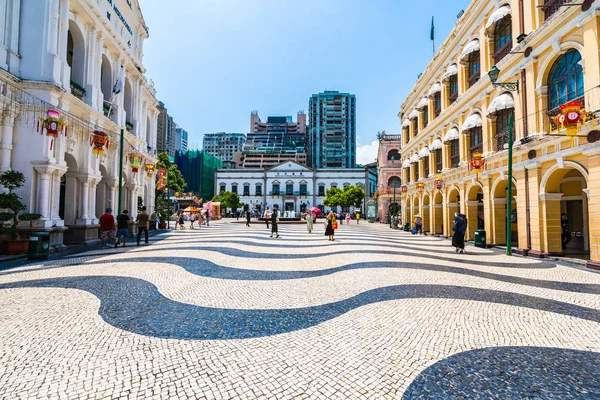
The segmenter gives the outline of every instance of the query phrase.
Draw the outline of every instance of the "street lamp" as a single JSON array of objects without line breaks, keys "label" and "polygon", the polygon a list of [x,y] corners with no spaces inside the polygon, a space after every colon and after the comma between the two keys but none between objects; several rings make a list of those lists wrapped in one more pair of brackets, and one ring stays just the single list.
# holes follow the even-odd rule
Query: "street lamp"
[{"label": "street lamp", "polygon": [[[513,162],[512,158],[513,150],[513,121],[514,117],[511,114],[508,118],[508,143],[507,158],[508,156],[507,164],[508,170],[507,177],[508,181],[507,186],[507,205],[506,228],[506,255],[512,255],[512,247],[511,249],[512,235],[511,229],[512,223],[511,219],[512,205],[512,180]],[[489,78],[492,83],[494,88],[499,87],[509,91],[514,91],[518,92],[519,88],[519,84],[518,80],[515,82],[509,82],[499,83],[497,82],[500,72],[500,70],[494,65],[488,73]]]}]

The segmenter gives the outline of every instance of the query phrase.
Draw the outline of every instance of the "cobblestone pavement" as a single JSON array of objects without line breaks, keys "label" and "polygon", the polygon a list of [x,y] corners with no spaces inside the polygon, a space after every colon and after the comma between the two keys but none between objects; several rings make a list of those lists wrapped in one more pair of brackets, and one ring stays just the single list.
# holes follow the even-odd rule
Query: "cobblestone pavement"
[{"label": "cobblestone pavement", "polygon": [[279,238],[270,238],[265,225],[219,222],[208,228],[167,233],[153,238],[150,245],[92,251],[0,272],[0,399],[115,399],[119,398],[212,399],[464,399],[471,398],[600,399],[600,273],[540,260],[501,255],[498,251],[468,247],[466,254],[455,254],[447,240],[392,231],[380,224],[341,225],[334,242],[329,242],[320,223],[312,235],[301,225],[281,225]]}]

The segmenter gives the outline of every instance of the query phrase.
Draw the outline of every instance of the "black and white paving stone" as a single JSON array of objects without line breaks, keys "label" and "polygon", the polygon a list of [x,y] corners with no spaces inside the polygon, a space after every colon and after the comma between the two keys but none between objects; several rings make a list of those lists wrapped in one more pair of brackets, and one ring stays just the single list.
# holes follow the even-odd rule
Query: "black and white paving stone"
[{"label": "black and white paving stone", "polygon": [[150,245],[90,252],[0,272],[0,399],[61,398],[314,399],[523,398],[600,399],[600,274],[540,260],[504,256],[497,251],[467,247],[467,254],[456,255],[446,240],[397,232],[379,224],[341,225],[334,242],[328,242],[320,225],[311,236],[302,225],[283,225],[278,239],[271,238],[263,223],[248,227],[224,221],[203,229],[172,232],[155,237]]}]

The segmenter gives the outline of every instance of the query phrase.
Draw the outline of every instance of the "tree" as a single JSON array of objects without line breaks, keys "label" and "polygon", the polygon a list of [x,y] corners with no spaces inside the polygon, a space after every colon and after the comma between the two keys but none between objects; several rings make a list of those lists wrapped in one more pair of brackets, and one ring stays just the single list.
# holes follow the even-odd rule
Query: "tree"
[{"label": "tree", "polygon": [[[156,155],[159,160],[157,163],[157,168],[163,168],[168,169],[168,183],[169,189],[174,192],[184,192],[187,186],[187,184],[184,179],[176,164],[171,164],[168,153],[163,152]],[[159,193],[157,191],[157,198]]]},{"label": "tree", "polygon": [[345,187],[342,193],[343,202],[342,207],[350,207],[352,206],[357,207],[361,206],[365,197],[365,193],[362,187],[358,185],[354,186],[349,186]]},{"label": "tree", "polygon": [[[25,185],[25,177],[21,172],[8,170],[0,175],[0,185],[4,187],[9,192],[5,193],[0,193],[0,209],[8,210],[0,213],[0,230],[10,232],[13,238],[20,239],[17,230],[18,221],[29,221],[39,219],[42,214],[36,214],[24,213],[20,215],[18,213],[28,208],[22,203],[21,198],[13,191]],[[6,226],[5,223],[11,221],[10,225]]]},{"label": "tree", "polygon": [[326,191],[326,196],[323,202],[324,205],[332,208],[343,205],[342,204],[342,190],[336,187],[332,187]]},{"label": "tree", "polygon": [[228,191],[224,191],[215,196],[212,200],[214,202],[221,202],[221,209],[230,208],[234,210],[238,208],[242,207],[239,196],[235,193]]}]

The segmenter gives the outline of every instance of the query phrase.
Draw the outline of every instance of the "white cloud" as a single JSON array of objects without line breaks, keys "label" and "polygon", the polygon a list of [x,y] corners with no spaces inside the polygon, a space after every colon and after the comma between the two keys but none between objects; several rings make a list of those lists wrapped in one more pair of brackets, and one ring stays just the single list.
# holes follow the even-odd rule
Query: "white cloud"
[{"label": "white cloud", "polygon": [[378,152],[379,142],[376,140],[366,145],[358,145],[356,155],[356,160],[357,164],[366,164],[371,163],[376,161]]}]

